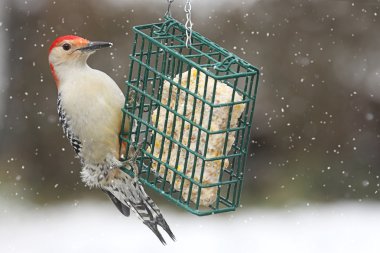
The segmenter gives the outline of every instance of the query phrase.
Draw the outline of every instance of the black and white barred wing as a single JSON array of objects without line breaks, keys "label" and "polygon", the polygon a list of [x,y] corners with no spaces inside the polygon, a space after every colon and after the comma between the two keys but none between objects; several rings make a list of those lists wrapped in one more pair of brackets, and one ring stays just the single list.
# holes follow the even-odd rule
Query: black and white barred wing
[{"label": "black and white barred wing", "polygon": [[64,133],[69,140],[77,155],[79,155],[82,148],[82,144],[77,136],[75,136],[70,127],[68,117],[62,106],[61,96],[59,93],[58,97],[57,104],[59,119],[59,121],[63,129]]}]

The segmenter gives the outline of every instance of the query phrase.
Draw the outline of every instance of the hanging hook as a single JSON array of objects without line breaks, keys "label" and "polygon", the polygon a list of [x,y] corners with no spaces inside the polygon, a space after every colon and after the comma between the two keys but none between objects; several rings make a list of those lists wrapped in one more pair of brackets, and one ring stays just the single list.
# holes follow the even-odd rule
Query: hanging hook
[{"label": "hanging hook", "polygon": [[167,10],[165,14],[165,17],[171,17],[171,6],[174,1],[175,0],[167,0],[168,4]]}]

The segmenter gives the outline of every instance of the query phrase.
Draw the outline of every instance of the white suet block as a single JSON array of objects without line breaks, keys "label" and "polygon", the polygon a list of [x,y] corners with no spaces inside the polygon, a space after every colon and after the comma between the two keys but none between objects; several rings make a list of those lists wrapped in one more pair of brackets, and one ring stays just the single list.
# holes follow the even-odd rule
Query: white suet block
[{"label": "white suet block", "polygon": [[[153,125],[163,132],[170,136],[176,141],[207,158],[211,158],[220,157],[229,153],[235,140],[235,132],[230,133],[208,134],[197,127],[197,125],[214,132],[231,128],[236,128],[238,124],[238,120],[245,108],[244,102],[233,106],[230,122],[230,126],[227,126],[231,106],[225,106],[212,108],[190,94],[165,81],[163,87],[161,102],[191,121],[195,123],[194,125],[184,120],[162,107],[153,111],[151,118]],[[229,166],[228,159],[203,162],[203,160],[187,151],[168,139],[163,140],[163,136],[157,133],[153,149],[153,156],[167,163],[178,171],[183,173],[190,178],[193,176],[194,180],[203,184],[219,183],[220,170]],[[178,74],[173,80],[211,103],[214,90],[214,84],[216,84],[214,105],[230,103],[232,99],[234,90],[226,84],[209,77],[193,68],[189,77],[187,72],[182,73],[180,82]],[[200,196],[200,205],[204,206],[208,206],[212,204],[216,201],[218,187],[210,187],[208,188],[202,188]],[[189,195],[190,181],[186,178],[183,183],[182,198],[187,200]],[[154,161],[152,165],[152,170],[156,172],[163,178],[166,170],[162,164],[158,171],[158,163]],[[194,184],[191,191],[191,201],[195,203],[198,195],[199,187]],[[180,190],[183,178],[176,174],[174,181],[174,189]],[[173,179],[174,173],[169,168],[165,180],[173,184]],[[235,92],[233,103],[242,101],[242,96]],[[226,141],[226,151],[222,152]],[[204,167],[203,177],[201,176],[202,172],[202,167]],[[208,136],[208,144],[206,148],[207,134]],[[161,149],[162,153],[160,158]]]}]

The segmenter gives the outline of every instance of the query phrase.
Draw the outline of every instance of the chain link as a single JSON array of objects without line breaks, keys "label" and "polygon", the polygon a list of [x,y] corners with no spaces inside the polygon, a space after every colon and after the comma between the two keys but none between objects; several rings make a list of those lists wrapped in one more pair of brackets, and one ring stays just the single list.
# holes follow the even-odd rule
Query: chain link
[{"label": "chain link", "polygon": [[174,1],[175,0],[167,0],[168,4],[168,6],[167,10],[165,14],[165,16],[170,17],[171,17],[171,6]]},{"label": "chain link", "polygon": [[186,47],[188,48],[191,44],[192,30],[193,24],[191,20],[191,0],[186,0],[185,8],[184,8],[186,15],[186,21],[185,25],[186,29]]},{"label": "chain link", "polygon": [[[186,3],[184,8],[186,15],[186,21],[185,25],[186,29],[186,47],[188,48],[191,44],[192,32],[193,24],[191,18],[191,12],[192,8],[191,4],[191,0],[186,0]],[[166,17],[171,17],[171,7],[174,0],[167,0],[168,6],[167,10],[165,14]]]}]

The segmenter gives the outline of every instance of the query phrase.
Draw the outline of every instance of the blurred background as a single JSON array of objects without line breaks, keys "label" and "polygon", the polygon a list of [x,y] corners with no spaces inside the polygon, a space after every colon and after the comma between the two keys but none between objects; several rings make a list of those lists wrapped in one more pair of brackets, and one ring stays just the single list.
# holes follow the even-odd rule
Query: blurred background
[{"label": "blurred background", "polygon": [[[242,196],[242,205],[237,212],[199,218],[175,207],[159,196],[149,192],[162,209],[178,238],[178,242],[162,247],[154,236],[134,218],[124,219],[101,191],[85,188],[79,178],[80,164],[59,126],[56,108],[56,88],[48,66],[48,48],[57,35],[76,34],[92,40],[112,41],[114,45],[113,49],[100,51],[89,59],[89,64],[108,73],[123,89],[127,76],[133,36],[132,26],[160,21],[167,7],[166,0],[0,0],[0,252],[107,252],[113,250],[160,251],[249,252],[379,252],[376,236],[380,218],[380,0],[331,1],[327,0],[192,0],[194,29],[229,50],[257,66],[262,72],[254,117],[254,125]],[[184,22],[184,0],[174,0],[172,12],[174,17]]]}]

